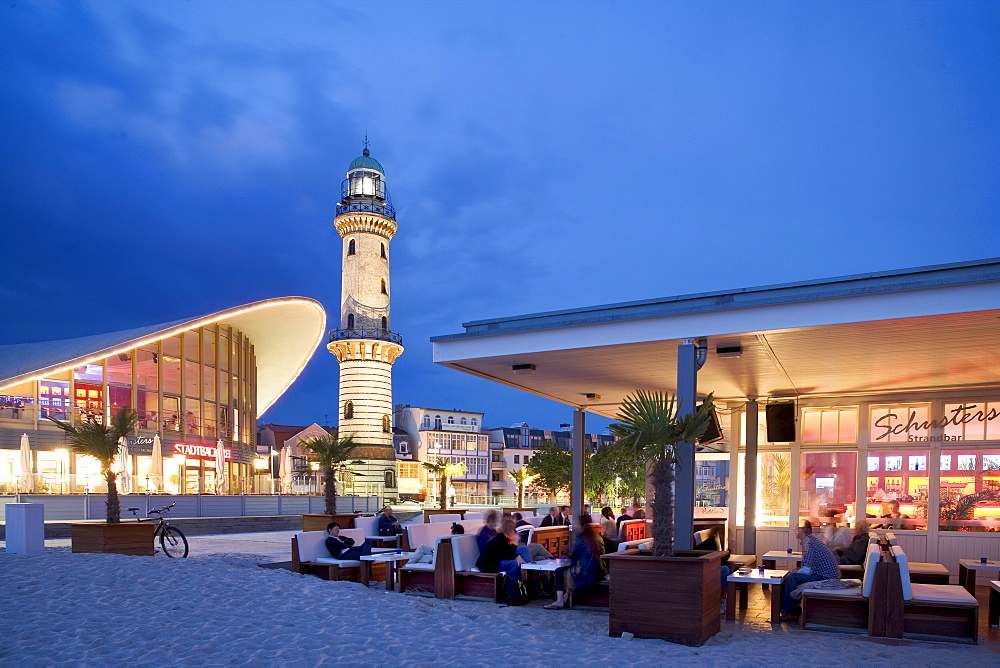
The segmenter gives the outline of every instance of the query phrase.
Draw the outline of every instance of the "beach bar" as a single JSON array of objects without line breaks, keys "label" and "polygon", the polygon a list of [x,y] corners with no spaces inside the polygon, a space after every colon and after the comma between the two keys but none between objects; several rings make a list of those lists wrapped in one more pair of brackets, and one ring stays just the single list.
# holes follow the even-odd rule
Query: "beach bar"
[{"label": "beach bar", "polygon": [[957,576],[959,560],[1000,557],[1000,258],[548,312],[464,323],[465,332],[432,338],[435,363],[566,404],[575,411],[578,425],[586,412],[613,418],[623,397],[637,389],[669,391],[691,401],[714,392],[725,452],[694,452],[680,464],[677,505],[678,543],[685,548],[683,527],[695,517],[725,519],[732,550],[758,555],[795,546],[795,526],[810,517],[832,528],[848,528],[863,519],[876,528],[891,529],[912,561],[943,563]]}]

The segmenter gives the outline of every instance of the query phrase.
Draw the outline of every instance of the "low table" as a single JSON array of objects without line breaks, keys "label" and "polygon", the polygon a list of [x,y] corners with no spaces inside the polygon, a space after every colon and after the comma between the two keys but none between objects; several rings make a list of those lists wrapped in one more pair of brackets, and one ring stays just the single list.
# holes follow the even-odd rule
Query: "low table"
[{"label": "low table", "polygon": [[803,557],[802,553],[798,551],[789,552],[776,550],[766,552],[762,557],[762,563],[766,569],[774,569],[777,561],[791,561],[796,563],[801,562]]},{"label": "low table", "polygon": [[959,559],[959,584],[964,587],[967,591],[975,596],[975,591],[977,571],[982,570],[1000,572],[1000,561],[990,560],[984,563],[976,559]]},{"label": "low table", "polygon": [[569,567],[571,563],[569,559],[562,558],[560,559],[549,559],[531,563],[525,563],[520,566],[521,570],[525,570],[546,571],[553,572],[560,568]]},{"label": "low table", "polygon": [[758,583],[762,585],[775,585],[771,595],[771,615],[770,620],[771,624],[779,623],[780,609],[783,595],[784,581],[790,571],[784,570],[765,569],[763,576],[759,569],[752,569],[748,575],[739,575],[738,572],[728,576],[727,583],[727,597],[726,620],[736,620],[736,597],[738,588],[740,610],[748,608],[748,584],[753,583]]},{"label": "low table", "polygon": [[361,580],[367,587],[370,580],[370,575],[371,563],[376,562],[385,563],[386,570],[385,583],[385,587],[387,591],[395,591],[395,573],[396,563],[401,561],[405,562],[415,553],[411,552],[405,552],[403,553],[385,553],[366,555],[359,557],[362,562],[361,573]]}]

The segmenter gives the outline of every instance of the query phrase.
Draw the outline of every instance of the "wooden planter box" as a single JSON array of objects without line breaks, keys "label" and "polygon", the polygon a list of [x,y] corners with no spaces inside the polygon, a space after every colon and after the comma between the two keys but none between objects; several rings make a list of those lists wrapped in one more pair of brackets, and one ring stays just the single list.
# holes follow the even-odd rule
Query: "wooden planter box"
[{"label": "wooden planter box", "polygon": [[109,553],[144,556],[151,556],[155,553],[153,540],[156,524],[152,522],[125,522],[118,524],[94,523],[71,523],[71,537],[72,553]]},{"label": "wooden planter box", "polygon": [[504,514],[510,514],[516,512],[526,513],[530,513],[530,516],[536,516],[537,508],[529,507],[528,508],[522,507],[503,507],[500,511]]},{"label": "wooden planter box", "polygon": [[721,560],[727,553],[719,551],[680,551],[673,557],[657,557],[633,549],[605,556],[610,573],[609,636],[620,637],[623,632],[629,632],[640,638],[656,638],[687,645],[700,646],[721,629],[720,608],[721,595],[720,572]]},{"label": "wooden planter box", "polygon": [[326,531],[327,525],[331,522],[337,522],[342,529],[354,528],[354,518],[358,515],[353,513],[339,513],[334,515],[320,514],[302,514],[303,526],[303,531]]}]

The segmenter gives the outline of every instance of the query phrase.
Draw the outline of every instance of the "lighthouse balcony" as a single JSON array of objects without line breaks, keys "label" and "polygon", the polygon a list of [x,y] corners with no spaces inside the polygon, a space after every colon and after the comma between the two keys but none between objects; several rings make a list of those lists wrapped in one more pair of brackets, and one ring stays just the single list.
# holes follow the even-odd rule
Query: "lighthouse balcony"
[{"label": "lighthouse balcony", "polygon": [[339,202],[336,206],[336,216],[348,213],[361,212],[367,212],[379,214],[391,219],[395,221],[395,211],[391,204],[362,199],[358,200]]},{"label": "lighthouse balcony", "polygon": [[402,338],[401,334],[390,330],[378,328],[352,328],[350,329],[343,329],[331,330],[329,333],[329,341],[332,342],[344,340],[358,339],[388,341],[402,346]]}]

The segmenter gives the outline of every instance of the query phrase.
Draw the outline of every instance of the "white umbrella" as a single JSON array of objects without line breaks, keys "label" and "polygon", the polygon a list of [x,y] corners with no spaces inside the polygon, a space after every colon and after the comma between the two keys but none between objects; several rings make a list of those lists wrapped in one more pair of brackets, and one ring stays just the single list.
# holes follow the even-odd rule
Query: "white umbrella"
[{"label": "white umbrella", "polygon": [[163,462],[162,447],[159,435],[154,435],[150,473],[153,480],[153,485],[156,492],[163,492]]},{"label": "white umbrella", "polygon": [[291,493],[292,479],[290,463],[290,450],[288,446],[282,447],[279,464],[279,473],[280,485],[282,493]]},{"label": "white umbrella", "polygon": [[119,486],[119,492],[123,494],[131,494],[132,472],[130,458],[125,437],[121,437],[118,442],[119,447],[118,456],[118,467],[121,478]]},{"label": "white umbrella", "polygon": [[226,469],[225,450],[223,443],[220,438],[217,442],[215,468],[215,482],[216,494],[222,495],[227,493]]},{"label": "white umbrella", "polygon": [[27,434],[23,432],[20,442],[20,455],[17,468],[18,478],[18,488],[23,492],[32,493],[34,490],[34,479],[30,446]]}]

